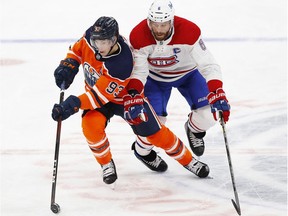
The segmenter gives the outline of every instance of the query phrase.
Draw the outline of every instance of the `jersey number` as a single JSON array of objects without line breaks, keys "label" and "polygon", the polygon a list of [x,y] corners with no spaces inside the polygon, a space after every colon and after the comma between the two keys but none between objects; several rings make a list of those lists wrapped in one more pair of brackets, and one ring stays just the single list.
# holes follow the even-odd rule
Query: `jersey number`
[{"label": "jersey number", "polygon": [[124,86],[119,85],[115,82],[110,82],[107,88],[106,87],[106,91],[110,94],[112,94],[115,96],[113,97],[117,97],[120,92],[124,89]]}]

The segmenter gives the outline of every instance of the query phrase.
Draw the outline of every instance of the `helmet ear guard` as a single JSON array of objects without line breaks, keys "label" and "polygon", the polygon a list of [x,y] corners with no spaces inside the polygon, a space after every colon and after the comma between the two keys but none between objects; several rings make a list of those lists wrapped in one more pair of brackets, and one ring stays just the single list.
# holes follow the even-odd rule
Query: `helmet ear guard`
[{"label": "helmet ear guard", "polygon": [[149,9],[148,16],[148,20],[155,22],[164,22],[171,21],[172,24],[174,19],[175,10],[170,0],[155,0],[151,5]]}]

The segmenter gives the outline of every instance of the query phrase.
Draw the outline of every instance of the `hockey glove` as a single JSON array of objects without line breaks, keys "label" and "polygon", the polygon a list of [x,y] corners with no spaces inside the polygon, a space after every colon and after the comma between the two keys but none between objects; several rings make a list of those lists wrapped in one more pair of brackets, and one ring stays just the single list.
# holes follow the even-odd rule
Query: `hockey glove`
[{"label": "hockey glove", "polygon": [[59,66],[58,66],[54,72],[55,81],[57,86],[60,88],[62,83],[65,82],[65,84],[64,88],[67,89],[72,83],[74,79],[74,78],[78,72],[79,68],[79,64],[76,60],[71,58],[67,58],[67,59],[61,61]]},{"label": "hockey glove", "polygon": [[128,92],[130,93],[128,94],[123,96],[124,112],[124,119],[131,125],[137,125],[148,120],[148,117],[145,109],[143,105],[144,101],[143,102],[143,98],[137,91],[133,90]]},{"label": "hockey glove", "polygon": [[64,120],[66,119],[77,112],[78,112],[81,104],[80,100],[78,97],[71,95],[64,101],[60,104],[55,104],[52,110],[52,118],[56,121],[60,120]]},{"label": "hockey glove", "polygon": [[226,97],[226,95],[222,88],[219,88],[215,91],[217,92],[210,92],[207,97],[208,100],[211,107],[211,111],[213,114],[214,119],[217,121],[219,118],[219,113],[217,112],[222,112],[224,121],[225,123],[229,120],[230,110],[230,106]]}]

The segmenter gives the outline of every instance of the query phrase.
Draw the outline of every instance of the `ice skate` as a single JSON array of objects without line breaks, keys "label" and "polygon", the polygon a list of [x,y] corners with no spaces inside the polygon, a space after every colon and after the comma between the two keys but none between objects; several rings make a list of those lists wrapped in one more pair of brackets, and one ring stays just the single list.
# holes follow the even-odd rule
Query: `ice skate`
[{"label": "ice skate", "polygon": [[206,178],[209,174],[209,170],[210,172],[208,165],[202,162],[197,160],[198,159],[193,158],[191,162],[188,165],[184,166],[186,169],[190,171],[196,175],[201,178]]},{"label": "ice skate", "polygon": [[101,165],[103,173],[103,182],[105,182],[107,184],[111,184],[115,182],[117,178],[117,174],[115,165],[113,159],[110,159],[112,160],[108,163],[104,165]]},{"label": "ice skate", "polygon": [[134,153],[137,158],[146,166],[153,171],[160,172],[164,172],[167,170],[168,166],[164,160],[159,156],[157,154],[154,150],[151,150],[151,151],[148,155],[144,156],[139,155],[136,151],[135,148],[135,141],[132,145],[132,150],[134,150]]},{"label": "ice skate", "polygon": [[203,137],[205,136],[206,132],[196,133],[194,133],[189,129],[188,124],[188,120],[184,125],[186,133],[189,143],[191,149],[195,155],[199,156],[203,155],[205,148]]}]

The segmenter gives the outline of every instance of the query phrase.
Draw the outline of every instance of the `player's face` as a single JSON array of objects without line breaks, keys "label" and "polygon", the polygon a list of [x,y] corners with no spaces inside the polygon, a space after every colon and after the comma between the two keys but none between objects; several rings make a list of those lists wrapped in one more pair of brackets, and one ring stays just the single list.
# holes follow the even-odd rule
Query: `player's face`
[{"label": "player's face", "polygon": [[172,26],[171,21],[163,22],[164,23],[149,21],[149,25],[153,35],[157,41],[161,41],[166,39],[168,36],[170,32]]},{"label": "player's face", "polygon": [[94,42],[95,49],[96,48],[101,55],[105,57],[106,56],[108,55],[111,50],[112,46],[113,48],[114,42],[115,41],[108,39],[104,39],[106,40],[96,40],[92,41]]}]

